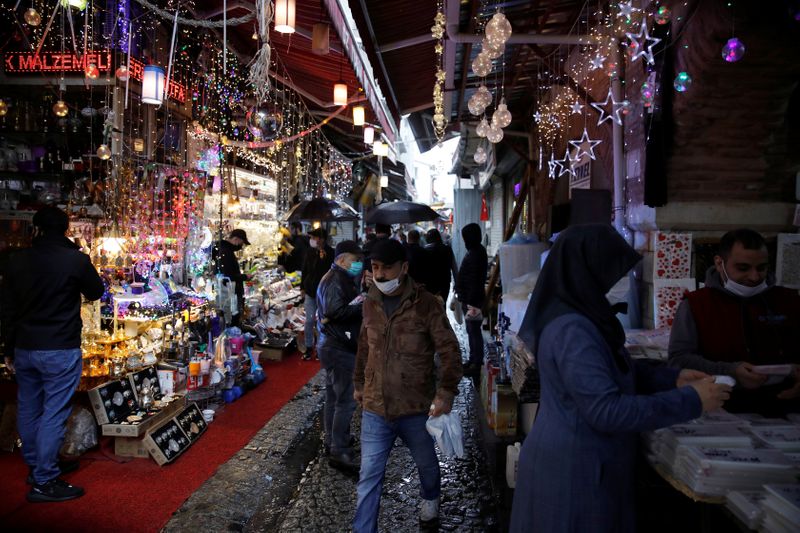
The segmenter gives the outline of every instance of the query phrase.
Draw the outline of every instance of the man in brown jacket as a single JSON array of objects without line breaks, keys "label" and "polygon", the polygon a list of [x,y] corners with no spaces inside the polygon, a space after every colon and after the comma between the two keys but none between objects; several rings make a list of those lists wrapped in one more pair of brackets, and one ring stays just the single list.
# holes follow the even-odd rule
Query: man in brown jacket
[{"label": "man in brown jacket", "polygon": [[[422,502],[420,518],[424,523],[437,519],[440,488],[440,473],[433,440],[424,426],[429,416],[438,416],[450,412],[463,373],[460,348],[440,301],[409,277],[405,250],[401,243],[387,239],[377,241],[372,250],[373,285],[363,305],[363,321],[360,333],[354,373],[354,397],[363,407],[361,433],[361,471],[357,490],[358,500],[353,529],[357,532],[376,532],[380,500],[387,459],[397,437],[402,437],[417,465],[420,477]],[[441,360],[438,386],[435,378],[434,353],[439,353]]]}]

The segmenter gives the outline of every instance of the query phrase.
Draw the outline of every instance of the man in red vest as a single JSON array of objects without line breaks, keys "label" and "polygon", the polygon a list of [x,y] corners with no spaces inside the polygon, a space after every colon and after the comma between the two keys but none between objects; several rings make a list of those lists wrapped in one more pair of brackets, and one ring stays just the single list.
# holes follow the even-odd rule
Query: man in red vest
[{"label": "man in red vest", "polygon": [[[721,239],[714,266],[706,273],[706,287],[688,294],[677,310],[670,337],[669,350],[670,365],[681,368],[691,368],[715,375],[727,375],[736,379],[737,385],[725,408],[734,412],[753,412],[771,416],[780,416],[790,412],[800,412],[800,296],[796,290],[772,285],[768,279],[769,257],[764,237],[749,228],[727,232]],[[783,365],[785,368],[764,369],[761,365]]]}]

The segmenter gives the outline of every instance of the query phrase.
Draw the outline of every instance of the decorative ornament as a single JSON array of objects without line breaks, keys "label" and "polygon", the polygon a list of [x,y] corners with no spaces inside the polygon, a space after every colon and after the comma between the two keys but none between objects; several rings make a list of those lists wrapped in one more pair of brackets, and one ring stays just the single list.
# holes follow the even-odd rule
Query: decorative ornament
[{"label": "decorative ornament", "polygon": [[52,107],[52,110],[56,116],[61,117],[65,117],[69,113],[69,109],[66,103],[62,100],[58,100]]},{"label": "decorative ornament", "polygon": [[273,5],[271,1],[257,0],[255,2],[257,26],[257,32],[260,39],[260,46],[250,65],[248,76],[248,82],[254,91],[257,101],[265,101],[269,93],[270,85],[269,71],[271,59],[271,51],[269,27],[273,17]]},{"label": "decorative ornament", "polygon": [[444,114],[444,89],[446,78],[446,72],[444,68],[444,59],[443,59],[445,27],[446,19],[443,9],[443,4],[439,0],[437,12],[434,18],[434,24],[431,30],[433,38],[437,41],[435,46],[436,68],[436,75],[433,90],[433,97],[434,109],[433,120],[434,134],[440,142],[443,139],[446,131],[447,119]]},{"label": "decorative ornament", "polygon": [[482,165],[487,161],[487,155],[486,151],[483,146],[479,146],[476,150],[473,157],[475,163]]},{"label": "decorative ornament", "polygon": [[5,100],[0,99],[0,117],[3,117],[7,115],[8,111],[8,106]]},{"label": "decorative ornament", "polygon": [[647,81],[642,84],[641,91],[641,97],[643,105],[648,108],[652,106],[655,100],[656,92],[654,84],[649,81]]},{"label": "decorative ornament", "polygon": [[483,192],[481,195],[481,208],[480,217],[479,217],[481,221],[485,222],[490,220],[489,216],[488,207],[485,194]]},{"label": "decorative ornament", "polygon": [[740,60],[743,56],[745,52],[745,46],[738,38],[734,37],[726,42],[722,49],[722,56],[725,61],[732,63]]},{"label": "decorative ornament", "polygon": [[365,110],[364,106],[358,105],[353,107],[353,122],[354,126],[363,126],[365,123]]},{"label": "decorative ornament", "polygon": [[636,51],[631,53],[631,60],[634,61],[640,57],[644,57],[649,65],[655,63],[653,47],[661,41],[661,38],[650,37],[648,28],[646,16],[642,21],[639,32],[635,34],[630,32],[624,33],[629,40],[629,46]]},{"label": "decorative ornament", "polygon": [[129,72],[126,66],[123,65],[119,67],[116,70],[115,74],[118,80],[124,82],[128,80],[129,78]]},{"label": "decorative ornament", "polygon": [[367,145],[372,145],[374,141],[375,131],[374,127],[370,126],[366,126],[363,131],[364,137],[364,143]]},{"label": "decorative ornament", "polygon": [[504,98],[503,98],[494,113],[492,117],[492,126],[497,126],[501,128],[504,128],[510,125],[512,118],[510,111],[508,111],[506,103]]},{"label": "decorative ornament", "polygon": [[497,11],[486,25],[486,34],[488,38],[502,41],[503,42],[507,42],[512,33],[512,27],[510,23],[503,13]]},{"label": "decorative ornament", "polygon": [[70,7],[78,9],[79,11],[83,11],[86,7],[87,3],[87,0],[61,0],[60,2],[63,7],[70,8]]},{"label": "decorative ornament", "polygon": [[290,34],[295,32],[295,27],[296,11],[295,0],[275,0],[274,5],[275,27],[275,31],[285,34]]},{"label": "decorative ornament", "polygon": [[491,40],[486,37],[484,37],[481,44],[481,52],[489,57],[489,59],[496,59],[502,56],[505,51],[505,43]]},{"label": "decorative ornament", "polygon": [[490,127],[485,117],[481,119],[481,120],[476,128],[476,134],[480,137],[486,137]]},{"label": "decorative ornament", "polygon": [[476,76],[483,78],[487,76],[491,72],[492,68],[492,60],[486,52],[482,50],[482,52],[478,54],[472,63],[472,69]]},{"label": "decorative ornament", "polygon": [[567,147],[565,151],[565,157],[557,161],[561,164],[561,169],[558,175],[560,177],[565,174],[572,176],[576,175],[573,168],[573,165],[576,160],[571,156],[569,147]]},{"label": "decorative ornament", "polygon": [[[612,120],[619,125],[622,125],[620,102],[616,101],[613,96],[612,89],[609,87],[606,99],[602,102],[589,104],[601,114],[596,125],[600,125],[608,120]],[[611,112],[607,114],[606,107],[611,102]]]},{"label": "decorative ornament", "polygon": [[85,76],[90,79],[97,79],[100,73],[98,67],[96,63],[89,63],[85,68]]},{"label": "decorative ornament", "polygon": [[584,105],[580,103],[580,102],[576,100],[571,106],[571,114],[579,114],[583,111]]},{"label": "decorative ornament", "polygon": [[153,105],[161,105],[164,99],[165,83],[165,74],[163,69],[156,65],[146,65],[144,69],[142,85],[141,102]]},{"label": "decorative ornament", "polygon": [[692,84],[692,79],[687,72],[683,71],[676,76],[673,84],[676,91],[681,92],[686,92]]},{"label": "decorative ornament", "polygon": [[562,163],[558,160],[555,159],[554,153],[551,152],[550,160],[548,162],[548,177],[551,179],[556,179],[560,174],[560,172],[563,167]]},{"label": "decorative ornament", "polygon": [[630,1],[618,3],[618,11],[617,16],[619,17],[626,18],[629,22],[632,17],[633,12],[639,10],[633,7],[632,0],[628,0]]},{"label": "decorative ornament", "polygon": [[592,160],[596,159],[593,149],[603,141],[590,139],[587,129],[585,127],[581,139],[570,141],[567,143],[577,149],[575,160],[580,160],[584,155],[588,155]]},{"label": "decorative ornament", "polygon": [[111,158],[111,151],[109,147],[105,144],[101,144],[98,148],[96,153],[97,153],[98,158],[105,161]]},{"label": "decorative ornament", "polygon": [[602,69],[605,61],[607,58],[599,54],[590,60],[590,70]]},{"label": "decorative ornament", "polygon": [[36,27],[41,24],[41,16],[35,8],[31,7],[32,8],[27,9],[24,14],[24,18],[25,22],[31,26]]},{"label": "decorative ornament", "polygon": [[262,106],[253,106],[246,114],[246,125],[248,129],[254,136],[258,140],[271,140],[276,138],[282,127],[283,123],[283,116],[280,110],[276,106],[270,105],[264,105]]},{"label": "decorative ornament", "polygon": [[503,129],[497,126],[492,125],[487,132],[486,138],[490,142],[494,144],[501,142],[504,136]]},{"label": "decorative ornament", "polygon": [[542,118],[542,114],[537,110],[533,115],[533,118],[536,123],[537,123],[541,122]]},{"label": "decorative ornament", "polygon": [[671,13],[670,9],[665,6],[660,6],[657,11],[655,16],[655,20],[657,24],[662,25],[668,24],[671,18]]},{"label": "decorative ornament", "polygon": [[621,108],[621,112],[623,116],[626,116],[630,113],[631,103],[628,99],[624,100],[620,103]]}]

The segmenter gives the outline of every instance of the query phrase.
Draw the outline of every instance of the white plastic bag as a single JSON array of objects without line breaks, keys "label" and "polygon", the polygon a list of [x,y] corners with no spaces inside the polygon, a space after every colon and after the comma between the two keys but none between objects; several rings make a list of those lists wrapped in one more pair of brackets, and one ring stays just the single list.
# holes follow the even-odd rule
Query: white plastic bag
[{"label": "white plastic bag", "polygon": [[456,320],[459,325],[462,325],[464,319],[463,310],[460,302],[455,295],[456,294],[451,293],[450,297],[450,301],[449,308],[453,313]]},{"label": "white plastic bag", "polygon": [[460,418],[457,412],[451,411],[450,413],[441,415],[436,417],[429,417],[426,423],[426,428],[428,432],[436,441],[443,454],[447,457],[454,457],[463,458],[464,454],[462,431]]}]

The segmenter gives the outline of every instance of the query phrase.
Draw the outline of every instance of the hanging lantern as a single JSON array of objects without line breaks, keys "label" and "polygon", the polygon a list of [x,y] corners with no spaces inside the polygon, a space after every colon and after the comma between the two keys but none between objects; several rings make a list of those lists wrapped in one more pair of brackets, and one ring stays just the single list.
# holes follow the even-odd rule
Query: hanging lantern
[{"label": "hanging lantern", "polygon": [[41,25],[41,16],[35,8],[32,7],[26,10],[24,14],[24,18],[25,22],[31,26],[35,27]]},{"label": "hanging lantern", "polygon": [[362,106],[354,106],[353,109],[353,122],[355,126],[363,126],[365,123],[365,108]]},{"label": "hanging lantern", "polygon": [[475,74],[480,77],[485,77],[491,72],[492,68],[492,60],[487,53],[483,52],[478,54],[472,63],[472,69]]},{"label": "hanging lantern", "polygon": [[503,42],[507,42],[512,33],[512,28],[510,23],[503,13],[497,12],[486,25],[486,34],[488,38],[495,40],[500,40]]},{"label": "hanging lantern", "polygon": [[8,112],[8,107],[7,103],[3,100],[0,99],[0,117],[6,116]]},{"label": "hanging lantern", "polygon": [[319,55],[325,55],[329,54],[329,25],[325,23],[318,23],[313,26],[312,37],[312,53]]},{"label": "hanging lantern", "polygon": [[384,157],[388,156],[388,144],[384,143],[379,140],[373,142],[373,154],[377,156]]},{"label": "hanging lantern", "polygon": [[480,220],[485,222],[490,220],[489,219],[488,207],[486,199],[485,194],[481,194],[481,207]]},{"label": "hanging lantern", "polygon": [[496,59],[503,55],[505,48],[505,43],[496,41],[488,39],[488,37],[484,37],[481,44],[481,52],[487,55],[491,59]]},{"label": "hanging lantern", "polygon": [[503,129],[497,126],[493,125],[489,128],[486,136],[487,140],[494,144],[501,142],[504,136]]},{"label": "hanging lantern", "polygon": [[476,128],[476,134],[481,137],[486,137],[487,134],[490,127],[485,117],[484,116]]},{"label": "hanging lantern", "polygon": [[295,4],[295,0],[275,0],[274,9],[274,17],[275,23],[274,28],[278,33],[290,34],[295,32],[295,17],[296,13]]},{"label": "hanging lantern", "polygon": [[492,125],[504,128],[511,124],[512,117],[510,111],[508,111],[504,98],[503,98],[494,113],[492,117]]},{"label": "hanging lantern", "polygon": [[347,105],[348,93],[348,89],[346,83],[343,81],[339,81],[334,85],[333,98],[333,104],[340,106]]},{"label": "hanging lantern", "polygon": [[734,37],[727,41],[722,50],[722,56],[725,61],[732,63],[740,60],[743,56],[745,52],[745,46],[738,38]]},{"label": "hanging lantern", "polygon": [[363,133],[364,135],[364,144],[368,145],[372,145],[374,141],[374,137],[375,131],[373,127],[368,125],[364,127]]},{"label": "hanging lantern", "polygon": [[126,66],[123,65],[116,69],[116,70],[115,74],[118,80],[124,82],[128,80],[129,78],[129,72]]},{"label": "hanging lantern", "polygon": [[85,76],[90,79],[97,79],[100,73],[99,69],[96,63],[89,63],[85,68]]},{"label": "hanging lantern", "polygon": [[106,160],[110,159],[111,155],[111,151],[109,147],[105,144],[101,144],[98,148],[96,153],[99,159]]},{"label": "hanging lantern", "polygon": [[476,164],[481,165],[485,163],[487,159],[487,154],[483,146],[479,146],[474,154],[473,158]]},{"label": "hanging lantern", "polygon": [[61,0],[61,6],[68,8],[70,7],[75,8],[81,11],[85,9],[87,4],[87,0]]},{"label": "hanging lantern", "polygon": [[148,65],[144,67],[144,72],[143,76],[141,102],[154,105],[161,105],[164,99],[165,79],[165,74],[162,68],[155,65]]},{"label": "hanging lantern", "polygon": [[485,108],[492,103],[492,94],[485,85],[481,85],[478,89],[476,94],[476,98],[481,105]]},{"label": "hanging lantern", "polygon": [[380,186],[383,188],[387,188],[389,185],[389,180],[387,175],[384,175],[380,176]]},{"label": "hanging lantern", "polygon": [[68,106],[64,101],[59,99],[52,107],[54,114],[59,117],[64,117],[68,114],[69,110]]}]

